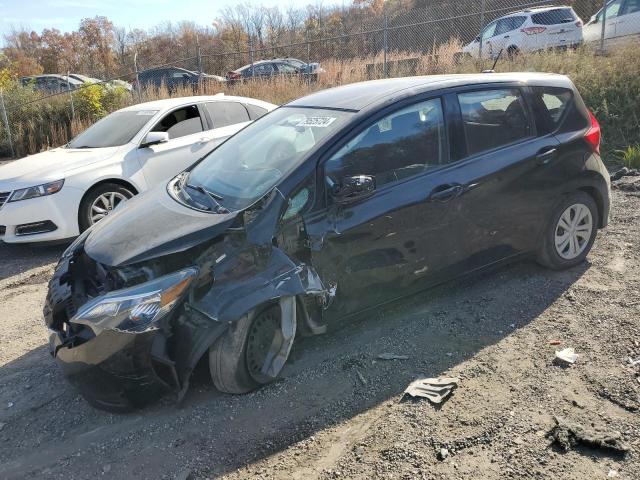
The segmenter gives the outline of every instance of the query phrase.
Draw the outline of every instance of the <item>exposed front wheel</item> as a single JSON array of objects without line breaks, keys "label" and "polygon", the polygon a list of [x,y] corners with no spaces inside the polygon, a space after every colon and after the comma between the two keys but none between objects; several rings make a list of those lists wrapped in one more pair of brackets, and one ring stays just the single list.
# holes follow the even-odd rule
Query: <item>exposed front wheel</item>
[{"label": "exposed front wheel", "polygon": [[134,196],[133,192],[121,185],[112,183],[107,183],[98,186],[89,191],[81,203],[79,211],[79,224],[81,232],[85,230],[104,218],[119,205]]},{"label": "exposed front wheel", "polygon": [[549,224],[546,229],[538,259],[539,263],[552,269],[563,269],[572,267],[582,262],[588,254],[594,242],[599,221],[597,205],[591,196],[583,192],[576,192],[570,196],[557,207]]},{"label": "exposed front wheel", "polygon": [[227,332],[209,349],[209,363],[212,380],[218,390],[227,393],[246,393],[271,382],[280,374],[288,357],[295,335],[296,328],[295,309],[295,297],[289,297],[276,304],[271,304],[255,309],[230,326]]}]

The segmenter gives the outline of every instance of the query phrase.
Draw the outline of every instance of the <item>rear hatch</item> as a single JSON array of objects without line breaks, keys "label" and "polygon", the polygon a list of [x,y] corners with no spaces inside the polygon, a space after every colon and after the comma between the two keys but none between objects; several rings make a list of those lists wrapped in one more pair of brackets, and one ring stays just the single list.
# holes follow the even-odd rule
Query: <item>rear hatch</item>
[{"label": "rear hatch", "polygon": [[532,30],[536,28],[536,36],[538,40],[538,48],[542,49],[545,48],[576,45],[582,41],[582,21],[577,15],[571,7],[560,7],[532,14],[531,18],[533,25]]}]

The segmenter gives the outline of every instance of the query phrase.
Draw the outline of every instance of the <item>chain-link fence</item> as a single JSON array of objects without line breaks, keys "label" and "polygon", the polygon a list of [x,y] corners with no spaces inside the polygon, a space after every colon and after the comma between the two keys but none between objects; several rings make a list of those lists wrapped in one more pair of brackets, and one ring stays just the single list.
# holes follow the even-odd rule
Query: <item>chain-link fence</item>
[{"label": "chain-link fence", "polygon": [[[640,34],[640,0],[573,0],[559,6],[558,2],[518,0],[460,0],[433,6],[369,18],[343,19],[337,35],[323,35],[322,30],[302,31],[302,40],[279,44],[275,35],[266,40],[250,31],[238,32],[237,51],[220,51],[212,45],[196,45],[181,50],[180,57],[167,62],[166,57],[145,48],[134,48],[131,57],[118,66],[119,76],[106,81],[92,79],[71,72],[23,79],[15,86],[0,93],[0,155],[19,157],[66,143],[70,138],[105,114],[129,104],[174,96],[216,93],[220,91],[247,93],[272,101],[287,100],[287,94],[274,94],[275,87],[239,88],[246,83],[272,82],[277,78],[309,85],[306,91],[354,81],[395,76],[466,71],[458,67],[467,63],[474,72],[490,67],[499,58],[521,57],[520,68],[534,68],[527,55],[539,51],[587,49],[593,57],[626,42],[637,42]],[[290,95],[299,90],[283,88]]]}]

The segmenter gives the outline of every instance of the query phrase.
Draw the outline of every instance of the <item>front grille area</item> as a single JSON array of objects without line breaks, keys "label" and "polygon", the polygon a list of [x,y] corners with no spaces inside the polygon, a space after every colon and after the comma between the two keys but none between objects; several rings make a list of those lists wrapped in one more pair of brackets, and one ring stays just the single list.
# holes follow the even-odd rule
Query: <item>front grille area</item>
[{"label": "front grille area", "polygon": [[8,199],[10,195],[11,192],[0,192],[0,209],[1,209]]}]

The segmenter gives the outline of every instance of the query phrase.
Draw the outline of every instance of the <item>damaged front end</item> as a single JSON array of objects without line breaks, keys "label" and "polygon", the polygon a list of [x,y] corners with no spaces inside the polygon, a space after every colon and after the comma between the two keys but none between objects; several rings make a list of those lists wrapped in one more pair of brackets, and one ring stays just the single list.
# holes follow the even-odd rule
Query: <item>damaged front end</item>
[{"label": "damaged front end", "polygon": [[73,245],[60,260],[50,284],[44,311],[45,320],[50,330],[50,351],[71,383],[78,388],[85,398],[96,407],[113,411],[128,410],[152,400],[164,391],[180,387],[174,364],[167,350],[168,328],[176,311],[198,274],[197,267],[188,267],[166,275],[149,265],[137,267],[110,268],[94,261],[84,252],[82,241]]},{"label": "damaged front end", "polygon": [[[135,261],[110,265],[94,259],[105,257],[94,253],[95,246],[85,246],[89,233],[79,238],[63,255],[50,282],[44,314],[50,333],[50,350],[68,379],[93,406],[110,411],[127,411],[153,401],[165,392],[174,391],[180,401],[187,390],[191,373],[204,354],[232,324],[253,309],[268,303],[279,303],[283,314],[282,337],[292,339],[285,347],[290,348],[297,321],[302,332],[323,333],[321,310],[330,303],[333,292],[325,287],[315,271],[307,265],[291,258],[263,235],[252,235],[242,214],[220,230],[190,244],[182,251],[174,247],[165,255],[161,250],[151,258],[136,257]],[[278,370],[265,363],[265,374]],[[282,356],[276,352],[270,362],[281,361]],[[263,230],[265,225],[250,225]]]}]

